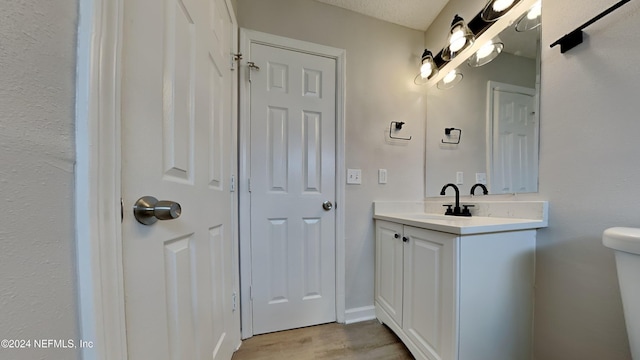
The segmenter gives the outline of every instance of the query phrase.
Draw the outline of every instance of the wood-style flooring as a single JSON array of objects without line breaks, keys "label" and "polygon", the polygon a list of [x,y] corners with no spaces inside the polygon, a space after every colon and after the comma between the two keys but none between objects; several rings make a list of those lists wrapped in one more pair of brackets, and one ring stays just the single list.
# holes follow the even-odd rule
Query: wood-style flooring
[{"label": "wood-style flooring", "polygon": [[242,347],[233,355],[232,360],[250,360],[254,359],[271,360],[328,360],[332,359],[359,360],[410,360],[414,359],[406,348],[393,332],[376,320],[346,325],[334,323],[255,336],[242,342]]}]

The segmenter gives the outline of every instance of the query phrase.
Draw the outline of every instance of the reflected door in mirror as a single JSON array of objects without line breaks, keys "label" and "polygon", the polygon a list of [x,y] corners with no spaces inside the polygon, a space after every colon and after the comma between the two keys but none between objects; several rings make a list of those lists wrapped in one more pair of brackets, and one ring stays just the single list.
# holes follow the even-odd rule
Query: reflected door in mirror
[{"label": "reflected door in mirror", "polygon": [[491,193],[510,193],[537,192],[538,136],[537,114],[534,109],[535,99],[535,90],[528,88],[494,82],[489,82],[488,103],[492,105],[489,112],[492,137],[490,165],[490,183]]}]

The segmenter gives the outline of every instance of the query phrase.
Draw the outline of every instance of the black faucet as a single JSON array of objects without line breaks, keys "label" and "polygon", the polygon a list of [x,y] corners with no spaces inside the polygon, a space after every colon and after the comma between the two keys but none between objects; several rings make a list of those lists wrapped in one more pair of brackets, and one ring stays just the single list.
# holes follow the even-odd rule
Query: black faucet
[{"label": "black faucet", "polygon": [[470,191],[470,195],[475,196],[475,190],[477,187],[481,187],[483,189],[483,193],[484,195],[488,195],[488,191],[485,185],[481,184],[482,183],[478,183],[472,186]]},{"label": "black faucet", "polygon": [[445,195],[445,192],[448,187],[453,187],[453,188],[455,192],[455,206],[453,210],[451,210],[451,205],[444,205],[449,207],[446,211],[445,215],[453,215],[457,216],[462,214],[461,209],[460,211],[459,196],[459,189],[455,184],[449,183],[442,188],[440,195]]}]

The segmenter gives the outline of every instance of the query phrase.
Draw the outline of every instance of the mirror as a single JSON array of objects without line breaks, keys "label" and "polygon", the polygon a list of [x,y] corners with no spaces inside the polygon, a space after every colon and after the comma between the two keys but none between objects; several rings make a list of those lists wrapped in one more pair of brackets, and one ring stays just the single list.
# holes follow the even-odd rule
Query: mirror
[{"label": "mirror", "polygon": [[490,194],[538,192],[539,103],[540,75],[540,27],[526,32],[516,32],[515,23],[498,34],[504,45],[502,53],[488,64],[478,67],[469,67],[465,61],[457,68],[464,78],[451,89],[442,90],[435,86],[429,87],[427,98],[426,153],[426,196],[431,197],[439,196],[443,184],[456,183],[461,174],[464,185],[459,185],[461,194],[468,195],[472,185],[478,182],[486,184]]}]

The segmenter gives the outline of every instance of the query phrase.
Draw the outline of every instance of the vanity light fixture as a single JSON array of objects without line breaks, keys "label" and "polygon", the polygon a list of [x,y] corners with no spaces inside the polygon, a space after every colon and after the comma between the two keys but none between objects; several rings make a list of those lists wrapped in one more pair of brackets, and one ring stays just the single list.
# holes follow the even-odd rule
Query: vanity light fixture
[{"label": "vanity light fixture", "polygon": [[516,25],[515,30],[518,32],[523,32],[537,28],[541,23],[541,1],[537,1],[528,12],[519,19]]},{"label": "vanity light fixture", "polygon": [[469,58],[467,62],[469,66],[474,67],[478,67],[486,64],[490,62],[498,56],[502,51],[504,47],[504,44],[497,35],[496,37],[486,43],[475,53]]},{"label": "vanity light fixture", "polygon": [[454,69],[448,73],[436,85],[438,89],[445,90],[451,89],[463,79],[463,74],[457,71],[457,69]]},{"label": "vanity light fixture", "polygon": [[435,63],[432,52],[427,49],[425,49],[422,55],[421,63],[420,72],[414,79],[414,83],[418,85],[422,85],[432,78],[438,74],[438,67]]},{"label": "vanity light fixture", "polygon": [[518,4],[522,0],[490,0],[482,11],[481,14],[481,18],[485,21],[492,22],[497,20],[503,16]]},{"label": "vanity light fixture", "polygon": [[447,39],[446,45],[442,51],[441,58],[446,61],[450,61],[467,48],[473,44],[475,40],[475,36],[469,28],[462,17],[456,14],[453,19]]}]

